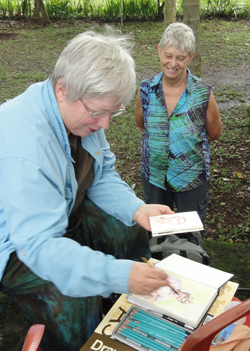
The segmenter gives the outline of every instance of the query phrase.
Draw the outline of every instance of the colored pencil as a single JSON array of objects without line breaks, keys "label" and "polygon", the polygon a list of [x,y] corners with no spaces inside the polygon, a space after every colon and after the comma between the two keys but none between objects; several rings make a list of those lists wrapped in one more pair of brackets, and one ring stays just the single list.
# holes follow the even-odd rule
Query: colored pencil
[{"label": "colored pencil", "polygon": [[131,316],[131,319],[137,322],[140,322],[146,325],[149,325],[155,328],[155,327],[159,328],[164,331],[177,335],[179,335],[183,336],[187,335],[185,331],[176,327],[168,326],[170,325],[158,324],[156,323],[152,320],[145,318],[144,317],[140,315],[135,315],[137,316]]},{"label": "colored pencil", "polygon": [[[177,326],[176,326],[165,320],[161,320],[157,317],[154,316],[150,314],[150,315],[145,311],[137,309],[132,313],[131,314],[132,318],[137,318],[142,320],[143,319],[146,323],[150,323],[154,325],[160,326],[163,329],[170,329],[180,334],[185,334],[186,336],[187,332]],[[136,317],[133,317],[135,313]]]},{"label": "colored pencil", "polygon": [[130,320],[128,322],[133,328],[137,328],[146,334],[155,335],[155,337],[159,337],[161,336],[164,338],[168,337],[169,338],[175,341],[179,340],[183,341],[185,339],[185,335],[184,334],[170,333],[168,331],[162,330],[156,327],[148,326],[147,324],[139,322],[139,323],[134,322],[136,321]]},{"label": "colored pencil", "polygon": [[128,326],[130,326],[137,330],[149,335],[155,339],[158,339],[164,342],[166,342],[169,344],[165,346],[173,346],[178,348],[183,341],[184,339],[184,337],[181,338],[173,336],[167,335],[165,335],[157,330],[157,328],[151,328],[151,331],[150,329],[146,327],[138,326],[138,324],[134,323],[131,321],[129,321]]},{"label": "colored pencil", "polygon": [[[122,336],[123,336],[130,339],[132,341],[134,341],[138,343],[142,346],[145,346],[150,348],[156,351],[164,351],[157,345],[152,345],[151,343],[144,340],[142,340],[136,335],[133,334],[128,332],[128,331],[123,329],[118,331]],[[169,351],[168,349],[167,351]]]},{"label": "colored pencil", "polygon": [[127,328],[123,328],[120,330],[120,334],[131,338],[136,341],[147,347],[153,348],[153,350],[168,351],[173,351],[168,347],[158,344],[153,340],[138,334],[133,330]]}]

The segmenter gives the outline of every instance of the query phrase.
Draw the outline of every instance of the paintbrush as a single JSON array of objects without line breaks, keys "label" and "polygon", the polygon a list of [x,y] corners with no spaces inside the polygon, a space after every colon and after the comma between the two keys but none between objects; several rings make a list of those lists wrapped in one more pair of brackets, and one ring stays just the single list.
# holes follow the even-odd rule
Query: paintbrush
[{"label": "paintbrush", "polygon": [[[148,258],[142,257],[141,258],[142,260],[152,268],[155,267],[151,264],[153,263],[151,263],[146,259]],[[171,285],[167,284],[165,285],[168,286],[175,294],[179,295],[179,294]]]}]

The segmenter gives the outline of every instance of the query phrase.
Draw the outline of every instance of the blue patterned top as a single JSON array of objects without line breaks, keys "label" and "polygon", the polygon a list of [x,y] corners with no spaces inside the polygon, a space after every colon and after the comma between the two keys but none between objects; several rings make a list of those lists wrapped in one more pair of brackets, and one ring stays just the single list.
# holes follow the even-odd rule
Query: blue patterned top
[{"label": "blue patterned top", "polygon": [[171,191],[180,192],[195,189],[208,180],[210,176],[209,172],[210,164],[210,149],[208,139],[206,133],[206,115],[211,92],[211,87],[200,79],[193,76],[188,69],[188,75],[187,86],[170,117],[168,116],[167,109],[162,86],[162,72],[158,75],[151,79],[145,80],[141,83],[140,92],[145,130],[142,135],[141,148],[141,170],[142,176],[152,184],[166,190]]}]

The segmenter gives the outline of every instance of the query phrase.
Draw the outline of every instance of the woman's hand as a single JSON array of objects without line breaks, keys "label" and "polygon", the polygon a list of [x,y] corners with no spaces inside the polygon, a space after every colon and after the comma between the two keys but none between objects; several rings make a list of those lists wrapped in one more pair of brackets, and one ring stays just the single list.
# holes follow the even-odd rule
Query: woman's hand
[{"label": "woman's hand", "polygon": [[168,274],[163,271],[156,268],[153,268],[146,264],[145,263],[135,262],[132,267],[131,272],[129,278],[129,291],[134,294],[141,295],[147,295],[159,288],[170,284],[168,280]]},{"label": "woman's hand", "polygon": [[164,205],[149,204],[147,205],[143,205],[137,209],[137,210],[134,215],[133,220],[135,221],[147,230],[151,231],[151,229],[149,219],[150,216],[154,216],[166,214],[174,214],[174,210],[173,212],[169,207]]}]

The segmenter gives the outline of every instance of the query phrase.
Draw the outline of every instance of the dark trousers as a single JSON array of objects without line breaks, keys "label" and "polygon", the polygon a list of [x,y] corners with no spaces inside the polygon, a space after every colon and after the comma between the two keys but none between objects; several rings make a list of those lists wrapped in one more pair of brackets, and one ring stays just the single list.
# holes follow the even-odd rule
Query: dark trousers
[{"label": "dark trousers", "polygon": [[203,223],[205,219],[207,210],[208,194],[209,181],[208,181],[197,188],[193,190],[181,192],[170,192],[153,185],[146,180],[142,176],[143,189],[143,193],[144,199],[147,204],[161,204],[169,206],[173,211],[176,204],[177,212],[197,211]]},{"label": "dark trousers", "polygon": [[[45,332],[41,344],[42,351],[78,351],[89,338],[101,320],[102,313],[101,300],[101,296],[95,296],[80,298],[74,298],[62,295],[53,283],[42,279],[37,276],[26,266],[18,259],[16,253],[12,253],[0,284],[0,291],[6,292],[22,312],[30,325],[37,323],[45,324]],[[106,254],[110,254],[118,258],[129,259],[137,261],[141,261],[140,257],[150,257],[150,252],[147,231],[138,225],[128,227],[114,217],[110,216],[99,208],[90,200],[86,199],[83,204],[82,208],[84,215],[78,227],[69,229],[65,236],[95,250],[101,251]]]}]

